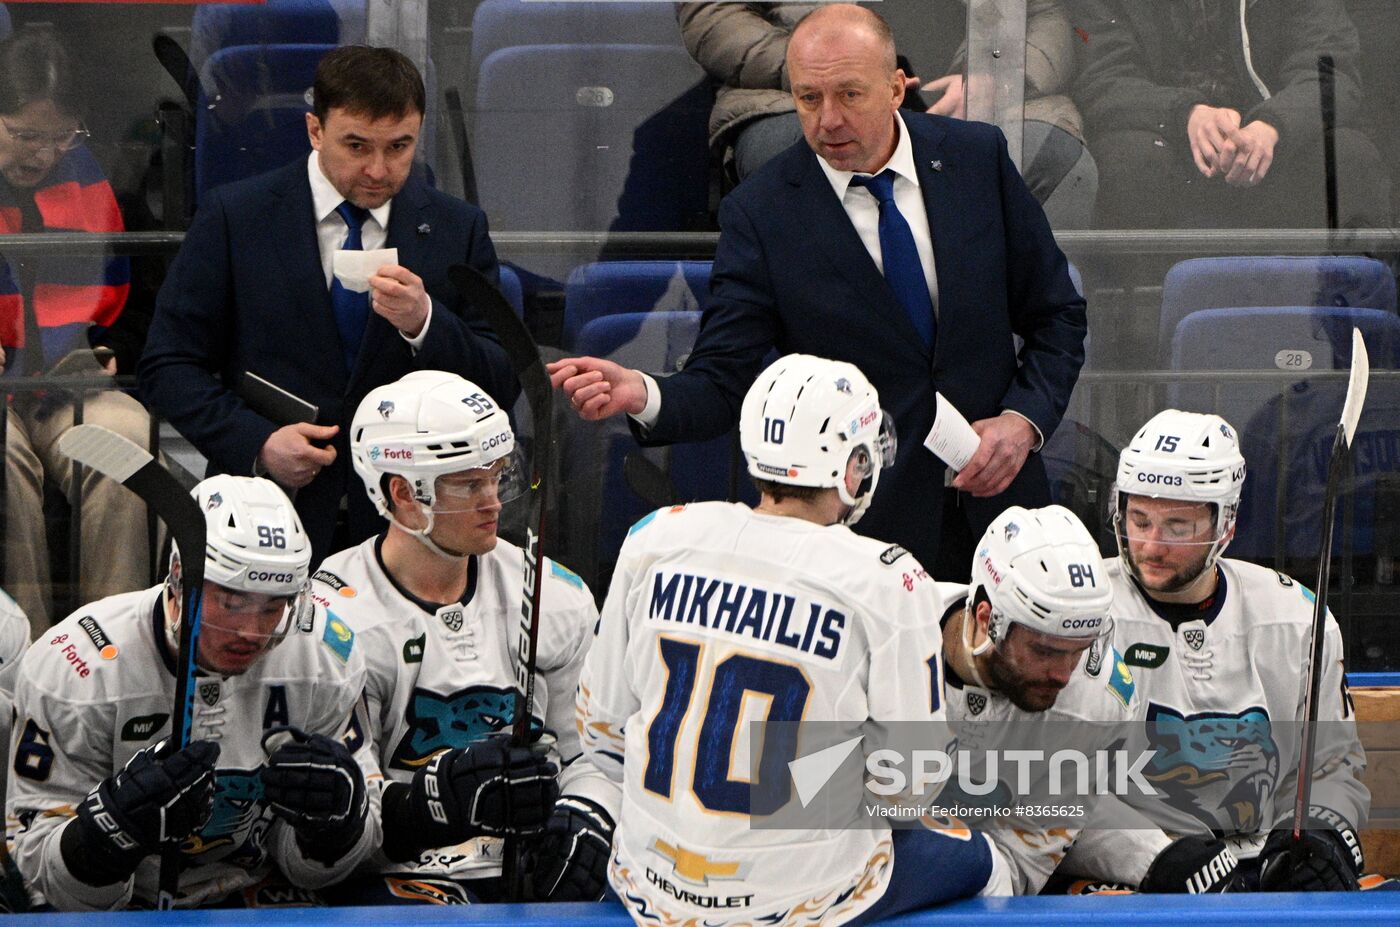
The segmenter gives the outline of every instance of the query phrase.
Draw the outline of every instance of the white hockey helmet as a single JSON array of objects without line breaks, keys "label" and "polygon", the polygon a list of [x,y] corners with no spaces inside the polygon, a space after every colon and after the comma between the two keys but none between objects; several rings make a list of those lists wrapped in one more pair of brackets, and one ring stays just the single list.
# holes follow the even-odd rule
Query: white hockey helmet
[{"label": "white hockey helmet", "polygon": [[[311,546],[291,501],[277,485],[267,479],[221,474],[202,480],[192,493],[205,517],[206,529],[204,580],[234,592],[288,599],[280,622],[270,636],[274,644],[284,636],[294,618],[311,605],[308,595]],[[177,592],[181,584],[180,551],[173,545],[168,583],[172,592]],[[166,623],[172,642],[178,638],[179,610]]]},{"label": "white hockey helmet", "polygon": [[[877,487],[881,470],[893,465],[897,446],[891,417],[881,410],[877,391],[854,364],[793,353],[778,359],[760,374],[744,398],[740,419],[740,439],[750,475],[757,479],[786,485],[837,489],[842,502],[851,508],[842,523],[853,524],[865,513]],[[849,492],[845,483],[848,464],[854,456],[862,481],[855,495]]]},{"label": "white hockey helmet", "polygon": [[1152,417],[1121,452],[1116,480],[1112,518],[1121,558],[1136,577],[1137,569],[1128,553],[1125,512],[1130,495],[1209,504],[1213,507],[1214,529],[1204,569],[1212,567],[1230,540],[1236,523],[1246,470],[1236,431],[1221,416],[1167,409]]},{"label": "white hockey helmet", "polygon": [[1112,590],[1096,543],[1079,519],[1065,507],[1054,505],[1030,510],[1014,505],[993,519],[976,548],[968,594],[969,606],[977,602],[982,591],[993,609],[988,640],[975,654],[994,644],[1004,640],[1013,622],[1049,636],[1071,639],[1099,639],[1111,631]]},{"label": "white hockey helmet", "polygon": [[[441,476],[490,466],[499,459],[508,461],[499,474],[497,498],[505,503],[524,490],[524,478],[513,453],[516,442],[507,413],[477,385],[457,375],[442,371],[413,371],[396,381],[370,391],[360,403],[352,420],[350,445],[353,465],[378,511],[424,541],[433,528],[433,513],[459,510],[439,506],[437,480]],[[400,475],[410,483],[416,499],[424,506],[428,521],[424,529],[410,529],[395,520],[384,491],[383,476]]]}]

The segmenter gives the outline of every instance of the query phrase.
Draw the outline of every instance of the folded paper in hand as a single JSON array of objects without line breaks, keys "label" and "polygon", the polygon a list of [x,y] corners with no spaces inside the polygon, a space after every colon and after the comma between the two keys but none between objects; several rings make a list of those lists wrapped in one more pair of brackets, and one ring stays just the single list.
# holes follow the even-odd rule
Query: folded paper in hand
[{"label": "folded paper in hand", "polygon": [[941,393],[936,393],[936,418],[923,444],[954,472],[960,471],[971,459],[980,445],[980,437],[964,417]]},{"label": "folded paper in hand", "polygon": [[387,264],[398,264],[397,248],[366,250],[340,250],[333,252],[333,273],[345,289],[355,292],[367,292],[369,288],[368,278],[376,274],[379,268]]}]

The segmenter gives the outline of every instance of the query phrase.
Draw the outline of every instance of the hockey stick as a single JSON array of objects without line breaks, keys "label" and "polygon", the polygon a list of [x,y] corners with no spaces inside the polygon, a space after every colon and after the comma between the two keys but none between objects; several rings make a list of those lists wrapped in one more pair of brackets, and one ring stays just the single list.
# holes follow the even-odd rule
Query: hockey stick
[{"label": "hockey stick", "polygon": [[[533,419],[534,437],[524,553],[524,577],[521,612],[516,631],[516,689],[511,740],[518,746],[529,746],[533,707],[542,573],[542,544],[552,489],[548,475],[553,453],[552,434],[553,388],[538,347],[524,323],[497,288],[479,272],[464,264],[449,268],[449,278],[458,291],[495,331],[519,380]],[[503,852],[503,881],[510,899],[520,898],[518,853],[508,840]]]},{"label": "hockey stick", "polygon": [[[206,531],[204,516],[194,498],[149,452],[124,437],[100,426],[85,424],[70,428],[59,440],[59,451],[77,462],[91,468],[131,490],[164,521],[181,554],[181,619],[175,693],[172,713],[170,742],[176,750],[188,745],[193,710],[195,658],[202,608]],[[179,877],[179,851],[177,846],[166,846],[161,849],[157,903],[159,911],[173,908]]]},{"label": "hockey stick", "polygon": [[1297,847],[1306,827],[1311,791],[1322,664],[1328,589],[1337,496],[1343,479],[1350,466],[1350,449],[1365,400],[1369,379],[1369,357],[1359,329],[1352,328],[1352,362],[1346,396],[1330,455],[1322,518],[1322,537],[1312,621],[1304,712],[1293,821],[1293,838]]}]

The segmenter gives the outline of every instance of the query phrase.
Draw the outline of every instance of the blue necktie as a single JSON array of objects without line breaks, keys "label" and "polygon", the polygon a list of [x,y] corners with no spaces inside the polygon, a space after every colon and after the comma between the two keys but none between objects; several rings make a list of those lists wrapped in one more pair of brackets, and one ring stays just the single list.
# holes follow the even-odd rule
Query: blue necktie
[{"label": "blue necktie", "polygon": [[[330,290],[332,305],[337,327],[340,333],[347,371],[353,372],[357,355],[367,325],[369,313],[369,294],[347,290],[333,275]],[[370,211],[344,201],[335,208],[348,227],[348,234],[341,250],[362,250],[361,228]]]},{"label": "blue necktie", "polygon": [[898,209],[894,197],[895,173],[888,169],[875,176],[852,176],[851,184],[867,188],[879,201],[879,222],[878,229],[884,276],[926,346],[932,347],[937,332],[931,297],[922,265],[910,226]]}]

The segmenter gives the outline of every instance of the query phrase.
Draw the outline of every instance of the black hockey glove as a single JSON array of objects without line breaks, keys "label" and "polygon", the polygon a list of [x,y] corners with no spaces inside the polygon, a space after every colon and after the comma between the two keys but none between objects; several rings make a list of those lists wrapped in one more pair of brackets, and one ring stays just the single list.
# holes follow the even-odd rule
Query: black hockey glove
[{"label": "black hockey glove", "polygon": [[508,733],[501,732],[465,747],[442,752],[416,773],[408,788],[392,788],[384,795],[384,818],[388,827],[384,850],[391,859],[404,859],[419,849],[451,846],[478,835],[529,834],[542,830],[558,796],[557,768],[547,757],[542,743],[530,748],[511,746]]},{"label": "black hockey glove", "polygon": [[1337,827],[1313,821],[1295,844],[1291,828],[1278,828],[1271,832],[1261,852],[1260,891],[1354,891],[1359,889],[1358,881],[1363,865],[1363,857],[1360,844],[1353,830],[1343,822]]},{"label": "black hockey glove", "polygon": [[532,841],[528,848],[533,900],[555,902],[601,900],[607,883],[607,873],[614,823],[607,811],[594,802],[584,798],[569,796],[558,800],[543,833]]},{"label": "black hockey glove", "polygon": [[1152,863],[1139,888],[1142,893],[1183,893],[1198,894],[1227,892],[1239,890],[1241,886],[1237,859],[1225,843],[1212,837],[1184,836],[1176,840],[1161,852]]},{"label": "black hockey glove", "polygon": [[165,741],[136,753],[118,773],[102,781],[78,807],[75,819],[64,829],[59,848],[70,871],[90,885],[107,885],[128,879],[145,857],[167,845],[182,842],[206,822],[211,811],[216,785],[215,764],[221,751],[217,742],[195,741],[178,751],[170,751]]},{"label": "black hockey glove", "polygon": [[[360,840],[369,808],[362,771],[344,742],[320,734],[308,735],[298,729],[288,727],[272,729],[263,738],[264,749],[274,747],[261,774],[265,798],[276,815],[285,820],[295,829],[299,847],[310,858],[329,866],[342,857]],[[273,746],[280,737],[280,746]]]}]

